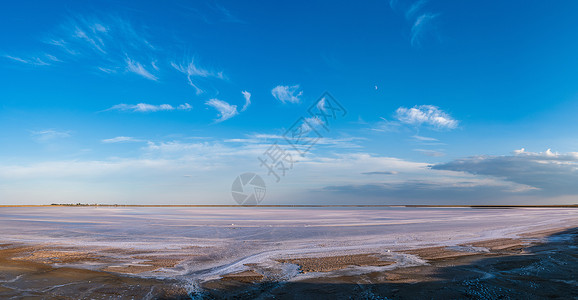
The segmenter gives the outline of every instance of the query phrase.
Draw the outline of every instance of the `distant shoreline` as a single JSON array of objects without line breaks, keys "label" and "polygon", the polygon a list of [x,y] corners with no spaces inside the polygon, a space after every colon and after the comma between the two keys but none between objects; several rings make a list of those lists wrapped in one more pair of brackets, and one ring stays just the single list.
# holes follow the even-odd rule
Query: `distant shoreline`
[{"label": "distant shoreline", "polygon": [[342,207],[346,208],[365,207],[381,207],[385,208],[389,207],[394,208],[398,207],[405,208],[578,208],[578,204],[558,205],[139,205],[117,204],[53,204],[49,205],[0,205],[0,207],[146,207],[188,207],[193,208],[244,207],[271,208],[326,208]]}]

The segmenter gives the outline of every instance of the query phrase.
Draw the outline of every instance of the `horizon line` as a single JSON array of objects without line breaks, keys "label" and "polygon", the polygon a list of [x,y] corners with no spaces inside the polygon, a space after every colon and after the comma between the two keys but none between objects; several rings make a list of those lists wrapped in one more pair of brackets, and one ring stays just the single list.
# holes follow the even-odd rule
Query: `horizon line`
[{"label": "horizon line", "polygon": [[25,204],[21,205],[0,205],[0,208],[5,207],[195,207],[199,208],[208,207],[269,207],[273,208],[294,207],[300,207],[304,208],[311,207],[393,207],[420,208],[578,208],[578,204],[545,205],[423,205],[419,204],[415,205],[296,205],[287,204],[275,205],[194,205],[188,205],[184,204],[176,205],[148,204],[150,205],[140,204],[84,204],[78,203],[76,204],[55,204],[33,205],[29,205]]}]

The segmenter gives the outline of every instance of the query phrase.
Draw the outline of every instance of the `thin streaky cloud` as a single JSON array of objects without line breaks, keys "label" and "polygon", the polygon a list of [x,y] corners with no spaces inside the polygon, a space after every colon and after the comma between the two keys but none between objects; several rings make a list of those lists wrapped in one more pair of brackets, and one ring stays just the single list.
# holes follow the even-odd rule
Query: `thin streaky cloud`
[{"label": "thin streaky cloud", "polygon": [[402,126],[402,124],[401,123],[396,121],[392,121],[382,117],[380,117],[381,121],[379,121],[370,128],[371,130],[381,132],[395,132],[399,131]]},{"label": "thin streaky cloud", "polygon": [[422,141],[431,142],[435,142],[439,141],[439,140],[435,138],[422,136],[416,135],[415,135],[411,137],[415,139],[415,140]]},{"label": "thin streaky cloud", "polygon": [[421,0],[412,4],[405,14],[406,19],[413,19],[418,12],[430,1],[428,0]]},{"label": "thin streaky cloud", "polygon": [[160,69],[158,66],[156,61],[152,61],[154,62],[151,62],[151,65],[153,68],[154,69],[157,71],[161,70]]},{"label": "thin streaky cloud", "polygon": [[107,143],[108,144],[113,143],[117,143],[136,142],[143,142],[143,140],[137,139],[133,137],[122,136],[118,136],[118,137],[108,139],[104,139],[100,141],[103,143]]},{"label": "thin streaky cloud", "polygon": [[47,62],[46,62],[41,59],[37,57],[35,57],[28,59],[23,58],[9,55],[4,55],[5,58],[21,63],[38,66],[48,66],[51,64]]},{"label": "thin streaky cloud", "polygon": [[204,103],[208,106],[212,107],[218,111],[218,114],[219,118],[215,120],[216,123],[221,122],[231,118],[237,115],[238,114],[237,107],[236,105],[232,105],[224,101],[217,99],[211,99],[207,101]]},{"label": "thin streaky cloud", "polygon": [[47,44],[52,45],[58,47],[66,52],[71,55],[75,56],[79,54],[79,52],[74,50],[70,49],[69,43],[61,39],[59,40],[53,39],[51,39],[44,42]]},{"label": "thin streaky cloud", "polygon": [[204,93],[204,90],[200,88],[194,79],[195,77],[206,78],[211,78],[224,79],[223,72],[213,72],[206,69],[199,67],[195,62],[193,58],[189,63],[183,64],[178,64],[174,62],[171,62],[171,66],[176,70],[186,75],[189,85],[195,89],[197,95]]},{"label": "thin streaky cloud", "polygon": [[440,14],[424,13],[417,18],[413,24],[411,31],[411,36],[410,41],[411,45],[417,47],[421,46],[421,40],[425,37],[427,32],[432,31],[434,26],[433,22]]},{"label": "thin streaky cloud", "polygon": [[45,53],[44,56],[50,60],[54,62],[62,62],[62,60],[61,60],[55,56],[50,54]]},{"label": "thin streaky cloud", "polygon": [[241,93],[243,94],[245,101],[245,102],[241,110],[242,113],[244,111],[250,106],[251,102],[251,93],[247,91],[242,91]]},{"label": "thin streaky cloud", "polygon": [[103,67],[97,67],[97,69],[103,72],[108,74],[112,74],[117,73],[117,70],[112,69]]},{"label": "thin streaky cloud", "polygon": [[143,112],[154,112],[163,111],[184,110],[188,110],[193,109],[191,105],[187,103],[177,106],[177,108],[169,104],[165,104],[155,105],[143,103],[139,103],[134,105],[124,104],[118,104],[113,106],[105,111],[109,111],[113,110],[120,111]]},{"label": "thin streaky cloud", "polygon": [[81,60],[90,62],[88,66],[92,69],[96,68],[107,74],[116,73],[120,74],[122,70],[139,75],[150,80],[158,80],[158,75],[154,72],[159,72],[160,68],[156,63],[158,59],[158,50],[145,38],[146,32],[136,30],[131,22],[122,18],[108,15],[104,17],[89,17],[81,15],[76,15],[70,17],[60,25],[58,32],[48,33],[49,37],[43,39],[42,43],[54,46],[50,48],[50,53],[45,53],[43,60],[51,62],[61,61],[74,62]]},{"label": "thin streaky cloud", "polygon": [[223,6],[216,3],[215,4],[213,8],[214,9],[222,14],[225,17],[221,20],[224,22],[237,23],[245,23],[244,21],[238,18],[231,13],[230,10],[229,10]]},{"label": "thin streaky cloud", "polygon": [[67,138],[71,136],[71,135],[70,131],[60,131],[52,129],[45,129],[47,130],[31,131],[32,136],[38,141],[42,142],[46,142],[52,140],[62,138]]},{"label": "thin streaky cloud", "polygon": [[90,46],[93,49],[103,54],[107,54],[107,51],[104,50],[104,43],[102,39],[95,37],[96,38],[90,37],[89,37],[87,33],[79,27],[75,27],[73,37],[79,39],[86,41]]},{"label": "thin streaky cloud", "polygon": [[131,59],[127,57],[126,60],[126,65],[127,63],[126,70],[129,72],[131,72],[141,76],[150,80],[157,81],[158,79],[157,77],[152,74],[142,65],[138,62],[134,61]]}]

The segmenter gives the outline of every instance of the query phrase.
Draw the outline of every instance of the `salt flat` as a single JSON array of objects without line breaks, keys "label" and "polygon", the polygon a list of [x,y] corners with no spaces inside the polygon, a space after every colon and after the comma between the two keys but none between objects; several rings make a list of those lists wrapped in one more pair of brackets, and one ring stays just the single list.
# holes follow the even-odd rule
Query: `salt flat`
[{"label": "salt flat", "polygon": [[197,261],[190,258],[177,268],[157,271],[157,275],[182,275],[197,272],[204,272],[202,276],[215,275],[244,269],[243,264],[252,263],[273,263],[274,259],[297,255],[382,252],[434,246],[450,246],[498,238],[515,238],[522,233],[544,229],[576,226],[578,222],[578,209],[535,208],[511,209],[429,208],[255,208],[251,207],[173,208],[52,207],[30,208],[12,207],[0,209],[0,236],[3,243],[27,243],[55,247],[69,247],[94,251],[109,251],[114,249],[176,255],[194,254],[200,257],[211,256],[210,260]]},{"label": "salt flat", "polygon": [[24,247],[12,260],[39,263],[57,267],[65,267],[151,278],[176,280],[186,282],[189,290],[199,289],[204,283],[227,278],[263,279],[288,282],[359,275],[427,265],[429,259],[449,258],[468,254],[480,254],[525,243],[520,239],[539,240],[544,234],[528,239],[527,233],[535,232],[560,231],[578,226],[578,210],[559,208],[476,209],[468,208],[410,208],[398,207],[376,208],[276,208],[241,207],[168,208],[158,207],[4,207],[0,209],[0,244]]}]

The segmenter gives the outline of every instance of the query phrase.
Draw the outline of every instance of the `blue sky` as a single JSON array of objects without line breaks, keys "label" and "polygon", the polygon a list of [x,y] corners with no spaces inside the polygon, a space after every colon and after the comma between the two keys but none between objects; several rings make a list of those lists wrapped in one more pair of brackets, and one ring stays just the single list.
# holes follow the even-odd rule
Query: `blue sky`
[{"label": "blue sky", "polygon": [[[306,1],[166,1],[22,1],[5,4],[0,14],[0,129],[0,204],[101,203],[150,204],[234,204],[230,186],[237,176],[248,171],[260,175],[267,184],[267,195],[262,204],[554,204],[577,203],[578,131],[578,3],[574,1],[381,1],[364,2]],[[311,148],[293,148],[283,136],[299,120],[305,120],[321,136]],[[290,167],[278,179],[259,161],[272,145],[278,145],[291,159]],[[347,112],[327,121],[308,113],[318,102],[328,91]]]}]

